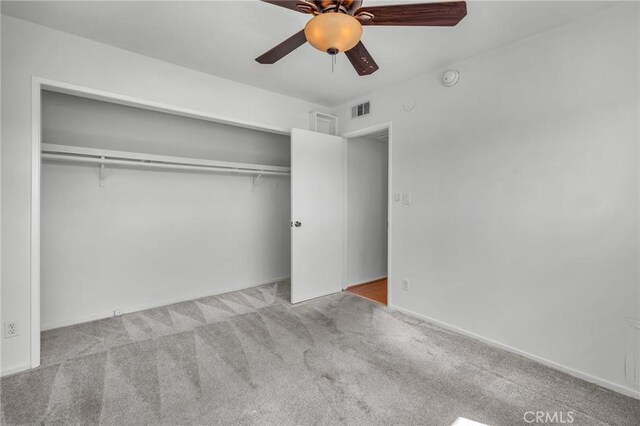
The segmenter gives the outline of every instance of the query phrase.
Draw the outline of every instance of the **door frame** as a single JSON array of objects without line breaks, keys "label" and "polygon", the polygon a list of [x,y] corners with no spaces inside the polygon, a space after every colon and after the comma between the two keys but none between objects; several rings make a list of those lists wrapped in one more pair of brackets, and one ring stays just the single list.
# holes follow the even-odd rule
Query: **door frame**
[{"label": "door frame", "polygon": [[40,367],[41,348],[40,341],[41,334],[40,313],[40,287],[41,283],[40,268],[41,245],[40,236],[41,212],[40,208],[41,196],[41,184],[42,104],[42,91],[44,90],[112,103],[181,116],[283,135],[290,135],[292,131],[288,128],[283,128],[219,115],[121,94],[36,76],[32,76],[31,83],[31,123],[32,127],[31,146],[31,162],[30,259],[30,361],[25,369]]},{"label": "door frame", "polygon": [[388,130],[387,173],[387,219],[388,223],[387,232],[387,306],[392,306],[392,300],[390,288],[393,281],[392,268],[392,254],[391,249],[392,243],[392,194],[392,123],[391,121],[347,132],[342,135],[344,139],[343,156],[343,276],[343,291],[347,285],[348,250],[348,203],[348,145],[349,139],[365,136],[384,130]]}]

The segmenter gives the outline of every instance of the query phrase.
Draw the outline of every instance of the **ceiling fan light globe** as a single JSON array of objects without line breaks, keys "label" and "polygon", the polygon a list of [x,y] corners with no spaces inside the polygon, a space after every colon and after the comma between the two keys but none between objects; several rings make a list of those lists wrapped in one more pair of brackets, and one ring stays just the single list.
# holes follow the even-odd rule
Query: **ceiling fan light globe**
[{"label": "ceiling fan light globe", "polygon": [[307,41],[315,48],[324,52],[346,52],[356,46],[360,40],[362,33],[362,27],[359,21],[350,15],[339,13],[333,13],[329,12],[315,16],[306,25],[304,31]]}]

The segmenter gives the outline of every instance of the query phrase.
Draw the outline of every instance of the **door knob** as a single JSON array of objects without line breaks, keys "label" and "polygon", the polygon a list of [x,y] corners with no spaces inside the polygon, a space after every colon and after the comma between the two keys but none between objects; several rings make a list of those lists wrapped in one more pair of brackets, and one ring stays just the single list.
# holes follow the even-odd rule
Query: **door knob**
[{"label": "door knob", "polygon": [[297,227],[301,227],[302,224],[300,223],[302,222],[296,221],[295,220],[294,226]]}]

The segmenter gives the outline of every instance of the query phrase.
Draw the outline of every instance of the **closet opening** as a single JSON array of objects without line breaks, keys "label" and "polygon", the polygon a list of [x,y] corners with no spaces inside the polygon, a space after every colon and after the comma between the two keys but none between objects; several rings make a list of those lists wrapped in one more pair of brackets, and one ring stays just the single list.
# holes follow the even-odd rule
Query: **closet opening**
[{"label": "closet opening", "polygon": [[34,346],[41,365],[50,365],[77,356],[103,351],[115,346],[188,330],[227,314],[257,307],[262,289],[252,298],[223,301],[206,298],[230,292],[260,286],[288,287],[290,274],[290,135],[278,133],[57,92],[42,89],[40,114],[39,263],[39,318],[37,330],[41,350]]},{"label": "closet opening", "polygon": [[356,295],[381,304],[388,304],[388,266],[389,252],[388,248],[389,222],[389,127],[346,138],[346,194],[345,198],[346,212],[346,231],[345,290]]}]

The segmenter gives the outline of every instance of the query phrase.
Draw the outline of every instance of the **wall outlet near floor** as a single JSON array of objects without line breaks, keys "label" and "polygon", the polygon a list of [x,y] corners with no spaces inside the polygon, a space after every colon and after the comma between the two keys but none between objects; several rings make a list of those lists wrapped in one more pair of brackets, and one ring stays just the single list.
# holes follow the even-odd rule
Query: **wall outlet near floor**
[{"label": "wall outlet near floor", "polygon": [[409,279],[404,278],[402,281],[403,281],[403,287],[402,287],[404,291],[409,291]]},{"label": "wall outlet near floor", "polygon": [[113,311],[113,316],[116,317],[114,316],[119,316],[123,315],[123,312],[121,308],[118,308]]},{"label": "wall outlet near floor", "polygon": [[15,322],[5,322],[4,325],[4,337],[7,338],[18,336],[19,334],[18,324]]}]

